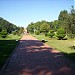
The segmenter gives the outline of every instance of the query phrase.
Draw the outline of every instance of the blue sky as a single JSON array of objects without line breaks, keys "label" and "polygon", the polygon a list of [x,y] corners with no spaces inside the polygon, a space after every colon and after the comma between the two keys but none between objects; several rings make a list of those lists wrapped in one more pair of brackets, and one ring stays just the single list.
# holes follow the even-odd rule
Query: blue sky
[{"label": "blue sky", "polygon": [[50,22],[51,21],[59,19],[58,18],[58,14],[59,16],[60,11],[65,10],[63,9],[70,11],[72,5],[74,5],[74,0],[0,0],[0,17],[2,17],[12,23],[18,26],[28,27],[27,26],[28,24],[32,22],[37,22],[38,21],[45,20]]}]

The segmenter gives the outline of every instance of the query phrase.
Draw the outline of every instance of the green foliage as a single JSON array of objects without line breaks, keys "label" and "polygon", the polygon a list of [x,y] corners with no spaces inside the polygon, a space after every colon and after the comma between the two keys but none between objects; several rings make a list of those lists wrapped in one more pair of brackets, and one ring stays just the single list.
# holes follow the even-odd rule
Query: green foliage
[{"label": "green foliage", "polygon": [[69,34],[68,36],[72,39],[74,39],[75,35],[75,34]]},{"label": "green foliage", "polygon": [[2,27],[0,25],[0,33],[2,31]]},{"label": "green foliage", "polygon": [[6,30],[2,30],[0,33],[1,37],[4,38],[7,36],[7,31]]},{"label": "green foliage", "polygon": [[15,25],[2,18],[0,16],[0,33],[3,29],[4,30],[8,31],[6,32],[10,34],[14,31],[19,29],[20,28]]},{"label": "green foliage", "polygon": [[66,10],[61,11],[58,17],[59,22],[59,26],[65,29],[66,31],[66,33],[71,34],[73,34],[74,36],[75,32],[75,11],[74,6],[72,6],[70,12],[66,12],[68,11]]},{"label": "green foliage", "polygon": [[65,29],[66,31],[68,28],[68,19],[69,15],[67,10],[62,10],[64,11],[61,11],[58,17],[59,22],[59,26]]},{"label": "green foliage", "polygon": [[20,27],[19,34],[22,35],[20,34],[24,33],[24,28],[22,27]]},{"label": "green foliage", "polygon": [[53,38],[54,34],[55,36],[54,30],[50,30],[50,35],[49,33],[50,38]]},{"label": "green foliage", "polygon": [[20,36],[23,32],[24,34],[24,28],[22,27],[18,27],[18,30],[13,31],[12,34],[15,35],[16,35],[16,34]]},{"label": "green foliage", "polygon": [[47,32],[46,34],[45,32],[45,36],[48,36]]},{"label": "green foliage", "polygon": [[30,33],[34,33],[34,30],[35,26],[33,22],[32,22],[28,25],[27,30],[27,32]]},{"label": "green foliage", "polygon": [[[70,34],[73,34],[69,37],[75,37],[74,35],[75,33],[75,10],[73,5],[71,9],[69,13],[67,10],[64,10],[60,11],[60,13],[58,17],[58,20],[55,20],[50,22],[44,21],[46,20],[39,21],[35,23],[32,22],[32,23],[28,25],[27,30],[29,33],[34,33],[34,28],[37,32],[38,31],[41,33],[45,34],[46,37],[47,35],[51,37],[54,37],[54,33],[50,33],[52,32],[48,33],[50,29],[51,30],[54,30],[54,32],[58,31],[58,33],[57,37],[62,38],[62,40],[65,36],[65,34],[62,33],[64,33],[61,29],[59,33],[59,28],[63,28],[66,33],[66,35]],[[62,31],[62,32],[61,33],[61,31]],[[56,34],[55,33],[55,35],[56,35]],[[59,36],[59,34],[60,34],[60,35]]]},{"label": "green foliage", "polygon": [[52,30],[57,31],[57,30],[59,27],[59,20],[54,20],[53,25],[53,26]]},{"label": "green foliage", "polygon": [[27,30],[29,33],[34,33],[34,28],[37,32],[38,31],[42,33],[45,33],[49,31],[50,28],[49,23],[43,20],[41,21],[37,21],[39,22],[33,23],[33,22],[28,25]]},{"label": "green foliage", "polygon": [[64,11],[61,11],[58,17],[58,20],[64,21],[63,20],[67,19],[68,14],[67,10],[62,10]]},{"label": "green foliage", "polygon": [[50,28],[50,27],[46,21],[42,21],[42,23],[40,27],[40,31],[44,33],[48,32]]},{"label": "green foliage", "polygon": [[60,40],[64,38],[66,36],[65,31],[63,28],[59,28],[57,31],[57,36]]},{"label": "green foliage", "polygon": [[5,38],[7,36],[5,35],[1,35],[2,38]]},{"label": "green foliage", "polygon": [[41,33],[38,31],[36,31],[35,34],[38,35]]},{"label": "green foliage", "polygon": [[54,34],[55,33],[50,33],[49,37],[50,35],[50,38],[53,38]]},{"label": "green foliage", "polygon": [[13,31],[12,34],[15,35],[16,35],[16,31]]},{"label": "green foliage", "polygon": [[1,35],[7,35],[7,31],[6,30],[2,30]]},{"label": "green foliage", "polygon": [[20,36],[20,33],[18,29],[16,32],[16,35]]},{"label": "green foliage", "polygon": [[55,36],[54,30],[50,30],[48,33],[48,36],[51,38],[53,38],[54,34]]},{"label": "green foliage", "polygon": [[69,34],[73,34],[74,36],[75,32],[75,10],[73,5],[72,7],[69,15],[68,22],[68,32]]},{"label": "green foliage", "polygon": [[64,40],[68,40],[68,36],[67,35],[62,39]]},{"label": "green foliage", "polygon": [[54,30],[51,30],[48,32],[53,33],[54,33]]}]

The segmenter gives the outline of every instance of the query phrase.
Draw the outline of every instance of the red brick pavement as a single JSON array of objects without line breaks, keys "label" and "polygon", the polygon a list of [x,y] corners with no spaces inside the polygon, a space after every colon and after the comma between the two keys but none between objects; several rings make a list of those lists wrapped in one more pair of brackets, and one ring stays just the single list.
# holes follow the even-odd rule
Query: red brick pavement
[{"label": "red brick pavement", "polygon": [[54,50],[49,46],[41,42],[34,37],[33,37],[29,35],[24,35],[21,40],[20,39],[19,45],[14,53],[11,58],[7,66],[3,72],[2,75],[75,75],[74,69],[73,69],[68,65],[70,64],[69,60],[64,57],[63,54],[58,51]]}]

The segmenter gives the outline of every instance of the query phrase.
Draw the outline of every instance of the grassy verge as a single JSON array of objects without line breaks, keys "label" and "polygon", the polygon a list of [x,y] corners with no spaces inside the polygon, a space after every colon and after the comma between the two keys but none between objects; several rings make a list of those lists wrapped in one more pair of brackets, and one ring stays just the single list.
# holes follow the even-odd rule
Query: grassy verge
[{"label": "grassy verge", "polygon": [[43,35],[32,35],[35,37],[40,40],[44,39],[48,41],[46,42],[47,44],[55,49],[60,51],[64,53],[64,55],[73,60],[75,60],[75,49],[72,48],[73,44],[74,44],[74,40],[73,39],[63,40],[58,40],[54,38],[50,38]]},{"label": "grassy verge", "polygon": [[0,70],[2,66],[6,60],[12,52],[13,50],[16,46],[18,42],[19,41],[15,41],[20,39],[19,36],[15,35],[9,35],[5,38],[1,38],[0,36]]}]

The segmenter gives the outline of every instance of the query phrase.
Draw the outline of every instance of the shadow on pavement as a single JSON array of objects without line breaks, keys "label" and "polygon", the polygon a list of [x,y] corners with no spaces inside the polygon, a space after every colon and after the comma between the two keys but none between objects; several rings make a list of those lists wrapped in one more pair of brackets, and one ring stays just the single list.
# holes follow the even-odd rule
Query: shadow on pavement
[{"label": "shadow on pavement", "polygon": [[8,66],[2,75],[75,75],[74,69],[73,69],[68,65],[71,64],[68,59],[65,58],[61,52],[54,50],[48,46],[46,46],[41,42],[37,40],[21,40],[19,43],[19,45],[17,49],[13,55]]}]

